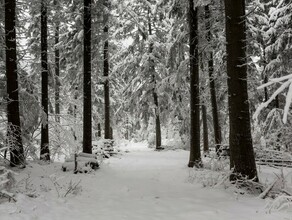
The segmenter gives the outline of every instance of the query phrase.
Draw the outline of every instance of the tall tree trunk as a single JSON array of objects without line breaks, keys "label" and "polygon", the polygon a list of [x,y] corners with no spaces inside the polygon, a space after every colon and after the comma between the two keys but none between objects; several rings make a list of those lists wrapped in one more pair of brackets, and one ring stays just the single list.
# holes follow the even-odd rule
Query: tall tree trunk
[{"label": "tall tree trunk", "polygon": [[200,141],[200,108],[199,85],[199,80],[198,43],[198,11],[197,6],[194,10],[194,4],[193,0],[189,0],[189,28],[190,34],[189,41],[190,47],[189,51],[190,67],[190,154],[188,166],[191,167],[200,167],[202,163],[201,164]]},{"label": "tall tree trunk", "polygon": [[[264,89],[264,102],[267,102],[269,98],[268,94],[268,90],[266,86]],[[264,77],[264,84],[268,82],[268,78],[266,74]]]},{"label": "tall tree trunk", "polygon": [[[161,149],[161,130],[160,121],[159,108],[158,95],[156,89],[156,80],[155,71],[154,60],[150,58],[149,58],[150,74],[152,74],[153,91],[152,92],[155,108],[155,123],[156,139],[155,144],[156,142],[156,148],[157,150]],[[148,12],[148,33],[150,37],[152,34],[152,30],[150,14],[150,9]],[[150,42],[149,47],[149,56],[152,56],[153,50],[153,42]]]},{"label": "tall tree trunk", "polygon": [[7,107],[7,114],[8,122],[7,133],[7,137],[8,145],[10,149],[10,165],[13,166],[24,164],[24,154],[22,142],[21,129],[20,125],[19,104],[18,83],[17,64],[16,41],[16,26],[15,22],[16,18],[16,0],[5,0],[5,32],[6,54],[6,67],[7,89],[8,100]]},{"label": "tall tree trunk", "polygon": [[101,126],[99,122],[97,125],[97,136],[100,137],[101,137]]},{"label": "tall tree trunk", "polygon": [[[58,47],[59,39],[59,21],[56,21],[55,34],[55,73],[55,120],[60,123],[60,78],[59,80],[60,72],[60,52]],[[56,13],[60,13],[59,12],[57,9],[58,4],[56,0],[54,0],[54,4],[56,7]]]},{"label": "tall tree trunk", "polygon": [[108,35],[108,18],[109,4],[108,0],[104,0],[104,6],[105,8],[103,17],[104,21],[104,52],[104,61],[103,59],[104,67],[103,65],[104,71],[104,75],[105,79],[104,84],[104,100],[105,104],[104,105],[105,121],[104,138],[107,139],[112,139],[112,135],[110,124],[110,103],[109,84],[109,78],[108,80],[109,72],[109,54],[108,50],[109,46]]},{"label": "tall tree trunk", "polygon": [[[267,63],[266,50],[266,45],[263,45],[263,49],[262,47],[263,53],[264,67],[262,73],[262,77],[264,84],[268,82],[268,76],[266,70]],[[266,86],[264,89],[264,102],[268,101],[269,97],[268,96],[268,90]]]},{"label": "tall tree trunk", "polygon": [[[209,56],[208,63],[209,81],[211,101],[212,110],[213,124],[214,128],[215,144],[215,149],[218,155],[218,151],[220,147],[222,140],[220,123],[219,122],[218,110],[216,98],[216,90],[214,76],[214,68],[213,53],[214,52],[210,51]],[[207,38],[208,43],[211,44],[211,33],[210,16],[210,12],[209,5],[208,5],[206,6],[205,7],[205,18],[206,22]]]},{"label": "tall tree trunk", "polygon": [[203,130],[203,143],[204,143],[203,147],[204,153],[208,153],[209,151],[209,146],[208,133],[207,116],[207,112],[206,105],[204,104],[202,104],[202,114]]},{"label": "tall tree trunk", "polygon": [[156,138],[156,148],[157,150],[161,149],[161,131],[160,120],[159,111],[158,96],[156,90],[156,82],[154,74],[153,77],[154,75],[153,79],[154,83],[153,96],[155,108],[155,122]]},{"label": "tall tree trunk", "polygon": [[233,180],[244,177],[257,180],[257,173],[252,142],[248,94],[247,87],[247,76],[246,53],[246,34],[245,11],[245,0],[238,0],[235,5],[234,0],[225,0],[226,38],[227,43],[226,47],[227,53],[227,64],[228,86],[229,115],[230,125],[229,143],[230,147],[230,165],[234,170],[230,178]]},{"label": "tall tree trunk", "polygon": [[127,141],[129,138],[129,128],[130,130],[129,125],[129,116],[127,116],[126,123],[126,127],[125,125],[126,129],[125,138]]},{"label": "tall tree trunk", "polygon": [[[78,123],[77,122],[77,105],[76,105],[78,97],[78,87],[79,86],[75,85],[74,98],[75,101],[74,102],[73,110],[74,124]],[[75,141],[78,141],[80,140],[77,140],[76,129],[76,127],[73,128],[75,129],[71,128],[73,132],[73,136]]]},{"label": "tall tree trunk", "polygon": [[43,111],[45,114],[45,118],[42,119],[41,134],[41,142],[40,157],[41,159],[46,161],[50,160],[49,141],[48,119],[48,59],[47,50],[48,46],[47,41],[47,2],[46,0],[42,0],[41,3],[41,56],[42,78],[42,98],[41,102]]},{"label": "tall tree trunk", "polygon": [[84,60],[83,64],[84,68],[84,80],[83,91],[84,95],[83,116],[83,152],[86,153],[92,153],[92,114],[91,87],[91,7],[92,1],[90,0],[84,0]]}]

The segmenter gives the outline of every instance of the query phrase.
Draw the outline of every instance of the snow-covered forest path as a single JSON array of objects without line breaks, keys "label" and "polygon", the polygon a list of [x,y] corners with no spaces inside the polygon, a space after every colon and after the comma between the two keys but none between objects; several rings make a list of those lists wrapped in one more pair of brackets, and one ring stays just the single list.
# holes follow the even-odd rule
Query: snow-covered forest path
[{"label": "snow-covered forest path", "polygon": [[[36,194],[36,199],[23,195],[18,195],[16,203],[8,203],[0,205],[0,212],[1,220],[19,219],[24,220],[42,219],[47,220],[91,220],[95,219],[102,220],[184,220],[192,219],[203,220],[230,220],[265,219],[269,220],[292,219],[292,210],[268,213],[264,206],[266,201],[258,199],[252,196],[236,195],[230,190],[207,188],[203,188],[201,184],[189,182],[190,169],[186,167],[189,152],[183,151],[167,151],[157,152],[141,147],[136,150],[131,149],[129,153],[125,153],[121,156],[105,160],[100,169],[92,174],[79,174],[75,175],[70,172],[63,173],[58,163],[47,166],[34,165],[26,170],[17,178],[21,180],[18,187],[24,191]],[[81,181],[76,190],[65,197],[71,179],[73,184]]]}]

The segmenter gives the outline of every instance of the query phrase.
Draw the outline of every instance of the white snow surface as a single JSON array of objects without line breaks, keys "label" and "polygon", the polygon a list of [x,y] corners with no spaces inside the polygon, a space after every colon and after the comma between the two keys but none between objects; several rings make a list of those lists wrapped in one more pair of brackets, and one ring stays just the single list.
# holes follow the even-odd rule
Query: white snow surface
[{"label": "white snow surface", "polygon": [[[164,151],[158,152],[148,148],[144,145],[133,144],[121,146],[123,154],[103,161],[99,170],[86,174],[76,174],[61,171],[61,163],[55,163],[48,165],[31,164],[17,175],[19,193],[16,195],[17,203],[0,203],[0,220],[92,220],[96,219],[101,220],[197,220],[282,220],[292,220],[292,207],[284,210],[268,212],[266,208],[267,200],[263,200],[251,195],[238,195],[231,191],[220,188],[207,188],[198,183],[189,182],[190,169],[186,166],[188,159],[189,152],[181,150]],[[64,196],[68,189],[70,181],[74,185],[81,181],[74,191]],[[32,195],[37,196],[32,199]]]}]

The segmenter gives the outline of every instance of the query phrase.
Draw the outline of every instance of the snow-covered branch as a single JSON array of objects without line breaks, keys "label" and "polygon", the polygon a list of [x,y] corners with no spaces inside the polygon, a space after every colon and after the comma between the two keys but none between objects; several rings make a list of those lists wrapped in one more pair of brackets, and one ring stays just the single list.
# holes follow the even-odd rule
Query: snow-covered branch
[{"label": "snow-covered branch", "polygon": [[292,100],[292,74],[289,74],[289,75],[277,78],[272,79],[268,82],[258,87],[257,89],[262,89],[274,84],[279,83],[280,83],[283,81],[288,80],[282,84],[273,94],[266,102],[260,104],[253,116],[254,119],[256,119],[261,111],[269,105],[276,97],[278,95],[283,92],[286,88],[289,88],[287,93],[286,96],[286,103],[284,109],[283,118],[283,122],[286,123],[289,110]]}]

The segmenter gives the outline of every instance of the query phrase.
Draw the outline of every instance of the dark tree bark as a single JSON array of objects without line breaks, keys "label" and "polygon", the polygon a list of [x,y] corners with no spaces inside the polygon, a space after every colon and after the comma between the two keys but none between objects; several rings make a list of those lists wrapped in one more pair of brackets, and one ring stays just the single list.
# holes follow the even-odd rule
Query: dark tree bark
[{"label": "dark tree bark", "polygon": [[248,99],[247,80],[246,49],[246,34],[245,11],[245,0],[238,0],[235,5],[234,0],[225,0],[226,36],[227,43],[226,47],[227,53],[227,64],[228,86],[229,117],[230,123],[229,146],[230,144],[230,165],[234,170],[234,171],[230,178],[233,180],[244,177],[257,180],[257,173],[252,142],[250,120],[249,103]]},{"label": "dark tree bark", "polygon": [[[77,105],[76,105],[78,97],[78,87],[75,83],[75,85],[74,88],[75,86],[74,97],[75,103],[73,107],[73,111],[74,123],[78,122],[77,121]],[[71,127],[73,135],[75,141],[78,141],[80,140],[77,140],[77,136],[75,130],[72,128]]]},{"label": "dark tree bark", "polygon": [[[60,123],[60,82],[59,78],[60,74],[60,52],[58,47],[56,47],[58,45],[59,41],[59,21],[56,21],[55,34],[55,72],[55,120]],[[57,9],[58,4],[56,0],[54,1],[54,5],[56,6]],[[58,13],[58,10],[56,10],[56,13]]]},{"label": "dark tree bark", "polygon": [[92,1],[90,0],[84,0],[84,60],[83,64],[84,68],[84,80],[83,91],[84,95],[83,116],[83,152],[86,153],[92,153],[92,114],[91,87],[91,7]]},{"label": "dark tree bark", "polygon": [[[149,66],[150,74],[152,74],[153,91],[152,92],[155,108],[155,123],[156,139],[155,144],[156,142],[156,149],[159,150],[161,149],[161,130],[160,121],[159,108],[158,95],[156,89],[156,81],[154,61],[153,59],[149,58]],[[151,24],[150,11],[148,13],[148,31],[150,37],[152,34],[152,28]],[[150,42],[149,47],[149,56],[150,54],[150,57],[153,52],[153,42]]]},{"label": "dark tree bark", "polygon": [[275,108],[279,108],[280,105],[279,100],[279,96],[278,94],[275,98]]},{"label": "dark tree bark", "polygon": [[129,118],[127,115],[126,124],[126,128],[125,139],[128,140],[129,138],[129,132],[130,134],[129,129],[130,129],[129,122]]},{"label": "dark tree bark", "polygon": [[22,142],[20,122],[19,107],[18,81],[17,66],[16,40],[16,27],[15,23],[16,17],[16,0],[5,0],[5,32],[6,54],[6,67],[7,89],[8,100],[7,105],[7,114],[8,122],[7,133],[7,137],[8,145],[10,149],[10,165],[13,166],[20,165],[24,165],[24,154]]},{"label": "dark tree bark", "polygon": [[99,122],[98,124],[97,127],[98,125],[97,132],[97,136],[100,137],[101,137],[101,126]]},{"label": "dark tree bark", "polygon": [[105,104],[104,105],[105,121],[104,138],[107,139],[111,139],[113,138],[111,134],[112,134],[110,124],[110,102],[109,83],[109,78],[108,80],[109,72],[109,54],[108,50],[109,46],[108,35],[108,16],[109,4],[108,0],[104,0],[104,6],[105,8],[103,18],[104,16],[104,35],[105,39],[104,44],[104,61],[103,59],[104,64],[103,69],[104,67],[104,75],[105,79],[104,84],[104,100]]},{"label": "dark tree bark", "polygon": [[202,114],[203,130],[203,143],[204,143],[203,147],[204,153],[208,153],[209,151],[209,146],[208,133],[207,116],[207,112],[206,105],[202,104]]},{"label": "dark tree bark", "polygon": [[156,90],[156,83],[155,76],[153,77],[154,85],[155,85],[153,91],[153,96],[155,108],[155,122],[156,138],[156,148],[157,150],[161,149],[161,131],[160,120],[159,111],[158,96]]},{"label": "dark tree bark", "polygon": [[189,29],[190,33],[189,40],[190,47],[189,51],[190,61],[190,154],[188,166],[191,167],[200,167],[202,163],[201,164],[200,141],[200,108],[199,85],[199,75],[198,52],[198,10],[196,7],[194,10],[194,4],[193,0],[189,0]]},{"label": "dark tree bark", "polygon": [[[220,123],[219,122],[218,110],[216,96],[216,90],[214,76],[214,68],[213,53],[214,52],[210,51],[209,56],[208,63],[209,81],[211,101],[212,110],[213,124],[214,128],[215,144],[215,149],[218,155],[218,151],[221,145],[222,140]],[[210,12],[209,5],[208,5],[206,6],[205,7],[205,21],[206,19],[207,40],[210,45],[211,42],[211,32],[210,27],[211,29],[210,20]]]},{"label": "dark tree bark", "polygon": [[42,97],[41,101],[43,112],[45,113],[46,117],[46,118],[42,120],[41,131],[41,141],[40,158],[43,160],[48,161],[50,160],[49,141],[48,119],[48,58],[47,51],[48,47],[47,38],[47,2],[46,0],[42,0],[41,3],[41,58],[42,76],[42,80],[41,78],[42,84],[42,89],[41,87],[42,93]]},{"label": "dark tree bark", "polygon": [[[267,59],[266,56],[266,45],[263,45],[263,50],[264,64],[264,68],[262,73],[262,77],[264,84],[268,82],[268,77],[266,71],[267,62],[266,59]],[[266,86],[264,89],[264,102],[268,101],[269,97],[268,94],[268,90]]]}]

